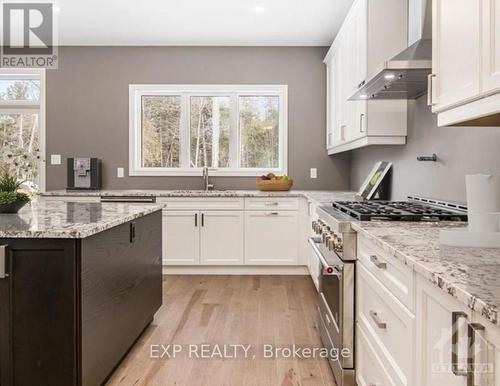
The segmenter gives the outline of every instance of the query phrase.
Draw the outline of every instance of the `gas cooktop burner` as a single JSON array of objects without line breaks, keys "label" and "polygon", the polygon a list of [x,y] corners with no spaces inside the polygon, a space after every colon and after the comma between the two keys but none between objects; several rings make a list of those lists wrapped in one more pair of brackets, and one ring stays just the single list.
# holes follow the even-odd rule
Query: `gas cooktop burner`
[{"label": "gas cooktop burner", "polygon": [[381,220],[388,221],[467,221],[467,216],[466,211],[453,208],[436,206],[423,203],[408,201],[368,201],[364,202],[348,201],[340,201],[332,203],[334,209],[338,210],[361,221]]}]

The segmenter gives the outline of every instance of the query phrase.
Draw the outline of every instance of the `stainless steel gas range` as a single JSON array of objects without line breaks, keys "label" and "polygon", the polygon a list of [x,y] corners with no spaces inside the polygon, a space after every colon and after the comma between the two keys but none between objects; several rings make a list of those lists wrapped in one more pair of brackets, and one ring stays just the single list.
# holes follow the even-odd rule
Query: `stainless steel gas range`
[{"label": "stainless steel gas range", "polygon": [[319,283],[319,328],[323,344],[330,352],[329,362],[338,386],[352,386],[356,385],[355,378],[355,289],[357,246],[356,232],[350,227],[353,221],[467,221],[466,207],[455,204],[415,197],[408,197],[409,201],[343,201],[320,207],[317,211],[318,218],[312,222],[313,235],[308,241],[321,263],[321,271]]}]

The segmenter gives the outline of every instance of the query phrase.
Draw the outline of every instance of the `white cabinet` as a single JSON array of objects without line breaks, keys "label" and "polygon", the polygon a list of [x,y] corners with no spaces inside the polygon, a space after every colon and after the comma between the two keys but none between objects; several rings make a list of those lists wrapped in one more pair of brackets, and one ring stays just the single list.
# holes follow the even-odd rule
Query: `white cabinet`
[{"label": "white cabinet", "polygon": [[481,46],[480,5],[483,0],[433,0],[433,73],[436,75],[432,78],[431,91],[433,110],[438,111],[473,97],[480,92],[480,53]]},{"label": "white cabinet", "polygon": [[438,126],[460,125],[499,126],[500,97],[500,0],[433,0],[433,73],[430,78],[429,87],[429,103],[432,107],[433,112],[438,113]]},{"label": "white cabinet", "polygon": [[163,211],[163,265],[195,265],[199,264],[210,265],[238,265],[243,264],[243,211]]},{"label": "white cabinet", "polygon": [[494,325],[488,320],[475,312],[472,317],[474,322],[471,326],[470,335],[473,342],[472,346],[474,355],[471,361],[475,371],[472,384],[480,386],[500,386],[500,326]]},{"label": "white cabinet", "polygon": [[483,50],[482,54],[483,66],[483,87],[485,92],[500,92],[500,0],[483,0],[482,6],[483,10],[482,22],[483,24],[482,30],[483,36]]},{"label": "white cabinet", "polygon": [[[416,385],[437,386],[467,386],[467,378],[464,374],[466,369],[468,350],[467,328],[471,318],[470,310],[463,304],[437,288],[422,277],[418,277],[417,284],[417,358],[416,366],[417,372]],[[457,356],[452,358],[452,347]],[[456,366],[456,375],[452,370]]]},{"label": "white cabinet", "polygon": [[405,144],[407,132],[407,101],[352,101],[348,100],[362,82],[386,60],[405,48],[407,44],[407,3],[399,0],[355,0],[340,30],[325,59],[327,70],[327,148],[329,155],[373,144]]},{"label": "white cabinet", "polygon": [[200,261],[199,226],[200,215],[198,211],[163,211],[162,237],[163,249],[163,265],[190,265],[199,264]]},{"label": "white cabinet", "polygon": [[206,211],[201,213],[200,250],[200,260],[201,264],[212,265],[228,265],[243,264],[243,230],[244,216],[242,211]]},{"label": "white cabinet", "polygon": [[245,263],[248,265],[296,265],[298,260],[298,240],[299,232],[298,215],[297,211],[246,211],[245,216]]}]

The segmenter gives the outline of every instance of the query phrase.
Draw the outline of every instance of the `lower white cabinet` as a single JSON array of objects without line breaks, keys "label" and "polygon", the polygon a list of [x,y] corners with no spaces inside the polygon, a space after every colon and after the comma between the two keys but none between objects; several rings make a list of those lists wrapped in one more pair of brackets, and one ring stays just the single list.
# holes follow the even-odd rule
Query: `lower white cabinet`
[{"label": "lower white cabinet", "polygon": [[200,260],[201,264],[212,265],[241,265],[244,261],[243,255],[244,249],[244,215],[242,211],[205,211],[201,212],[200,233]]},{"label": "lower white cabinet", "polygon": [[163,264],[168,265],[195,265],[199,264],[212,265],[243,265],[243,211],[163,211]]},{"label": "lower white cabinet", "polygon": [[380,352],[370,341],[367,335],[361,327],[357,324],[356,333],[356,364],[357,362],[356,381],[358,386],[395,386],[396,384],[391,378],[381,361]]},{"label": "lower white cabinet", "polygon": [[163,265],[192,265],[199,264],[200,260],[200,240],[198,223],[199,225],[200,215],[199,211],[163,211],[162,237],[163,249]]},{"label": "lower white cabinet", "polygon": [[[468,386],[466,372],[468,349],[467,327],[471,320],[471,312],[467,307],[439,289],[420,276],[417,281],[417,312],[418,316],[417,331],[417,340],[416,385],[437,386]],[[452,359],[452,350],[457,354]]]},{"label": "lower white cabinet", "polygon": [[249,265],[296,265],[298,262],[298,246],[299,236],[298,211],[245,211],[245,263]]}]

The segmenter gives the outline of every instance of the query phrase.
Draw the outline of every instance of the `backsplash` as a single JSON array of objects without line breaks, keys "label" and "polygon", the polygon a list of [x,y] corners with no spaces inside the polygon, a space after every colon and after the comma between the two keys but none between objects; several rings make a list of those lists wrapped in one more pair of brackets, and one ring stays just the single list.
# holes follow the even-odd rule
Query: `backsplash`
[{"label": "backsplash", "polygon": [[[437,119],[426,104],[426,97],[422,97],[415,101],[409,101],[408,141],[406,146],[373,146],[353,151],[351,162],[351,188],[357,190],[370,171],[376,161],[384,160],[393,162],[392,180],[392,200],[404,199],[409,195],[415,195],[452,201],[466,202],[465,185],[465,175],[479,173],[500,174],[500,128],[496,127],[489,128],[473,127],[437,127]],[[418,162],[416,158],[421,155],[427,156],[437,153],[438,162]]]}]

